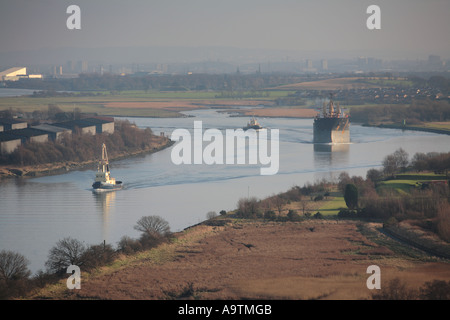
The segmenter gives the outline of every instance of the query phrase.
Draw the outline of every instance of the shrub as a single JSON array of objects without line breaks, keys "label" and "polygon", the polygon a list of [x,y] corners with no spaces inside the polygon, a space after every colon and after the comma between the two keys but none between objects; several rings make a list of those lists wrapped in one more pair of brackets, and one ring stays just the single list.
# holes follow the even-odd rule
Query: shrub
[{"label": "shrub", "polygon": [[116,255],[116,253],[111,245],[102,244],[98,245],[92,245],[87,249],[83,255],[82,259],[84,262],[84,269],[86,270],[96,268],[107,264],[113,261]]},{"label": "shrub", "polygon": [[294,210],[289,210],[288,214],[287,215],[288,220],[291,221],[299,221],[301,219],[299,214]]},{"label": "shrub", "polygon": [[271,220],[275,220],[276,218],[276,214],[273,210],[269,210],[264,213],[264,219]]},{"label": "shrub", "polygon": [[131,237],[127,236],[123,236],[118,243],[118,249],[119,251],[124,253],[125,254],[131,254],[142,250],[144,248],[143,247],[139,240],[133,239]]},{"label": "shrub", "polygon": [[346,185],[344,195],[344,199],[348,208],[350,209],[354,209],[358,207],[358,190],[356,186],[354,184],[350,183]]},{"label": "shrub", "polygon": [[320,201],[324,199],[324,196],[323,195],[319,195],[315,197],[314,200],[315,201]]},{"label": "shrub", "polygon": [[338,217],[341,218],[353,218],[357,217],[357,215],[356,211],[352,210],[345,209],[341,209],[338,213]]}]

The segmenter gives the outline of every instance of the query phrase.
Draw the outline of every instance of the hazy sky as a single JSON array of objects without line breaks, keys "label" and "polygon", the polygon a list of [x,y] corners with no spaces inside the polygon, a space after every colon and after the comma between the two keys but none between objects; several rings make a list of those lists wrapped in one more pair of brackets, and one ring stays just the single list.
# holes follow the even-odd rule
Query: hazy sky
[{"label": "hazy sky", "polygon": [[[94,48],[103,47],[152,46],[229,46],[233,47],[309,51],[328,51],[332,53],[364,53],[371,56],[383,55],[398,58],[425,58],[430,54],[438,54],[445,58],[450,58],[450,0],[444,0],[290,0],[73,0],[0,0],[0,53],[45,48],[72,47]],[[81,7],[81,30],[68,30],[66,26],[67,15],[66,10],[71,3]],[[371,3],[381,7],[381,30],[368,30],[366,26],[367,15],[366,10]]]}]

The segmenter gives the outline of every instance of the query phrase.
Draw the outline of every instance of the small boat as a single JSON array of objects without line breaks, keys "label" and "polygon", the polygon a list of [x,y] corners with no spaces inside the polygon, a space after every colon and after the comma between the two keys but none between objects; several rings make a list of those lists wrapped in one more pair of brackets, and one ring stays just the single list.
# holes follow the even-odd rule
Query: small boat
[{"label": "small boat", "polygon": [[110,175],[108,158],[105,144],[102,144],[102,158],[98,165],[98,169],[95,177],[95,181],[92,186],[95,192],[109,191],[118,190],[122,188],[122,181],[117,181],[112,177]]},{"label": "small boat", "polygon": [[253,129],[257,131],[264,129],[254,117],[252,117],[252,118],[243,129],[244,130]]}]

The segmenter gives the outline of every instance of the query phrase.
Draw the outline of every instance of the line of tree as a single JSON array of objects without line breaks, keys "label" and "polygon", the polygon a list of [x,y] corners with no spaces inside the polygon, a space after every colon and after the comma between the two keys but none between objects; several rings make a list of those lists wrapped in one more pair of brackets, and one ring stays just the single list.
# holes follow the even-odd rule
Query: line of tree
[{"label": "line of tree", "polygon": [[388,105],[382,105],[354,108],[351,109],[350,114],[352,121],[362,123],[369,124],[392,123],[403,124],[404,120],[408,124],[419,124],[424,122],[437,121],[450,121],[450,103],[446,101],[426,100],[413,100],[410,106]]},{"label": "line of tree", "polygon": [[160,244],[169,241],[173,235],[168,222],[159,216],[143,216],[137,222],[134,228],[142,233],[138,240],[127,236],[122,237],[115,248],[111,245],[106,243],[91,245],[87,245],[82,241],[69,237],[64,238],[58,241],[49,251],[48,258],[45,263],[46,271],[40,270],[33,276],[28,268],[30,261],[25,257],[19,253],[8,250],[4,250],[0,251],[0,299],[4,300],[27,295],[32,293],[48,284],[55,283],[61,279],[68,277],[66,270],[71,265],[77,265],[84,273],[113,262],[120,254],[128,255],[139,251],[146,250],[157,247]]},{"label": "line of tree", "polygon": [[[257,73],[255,74],[189,74],[177,75],[157,75],[137,76],[129,75],[125,76],[112,74],[80,74],[78,78],[64,79],[25,79],[21,81],[11,82],[7,83],[9,87],[22,88],[47,91],[46,96],[51,92],[64,91],[103,91],[118,92],[128,90],[156,90],[175,91],[198,90],[235,91],[236,90],[259,90],[271,87],[305,81],[306,77],[298,74],[263,74]],[[38,98],[41,95],[36,92]]]}]

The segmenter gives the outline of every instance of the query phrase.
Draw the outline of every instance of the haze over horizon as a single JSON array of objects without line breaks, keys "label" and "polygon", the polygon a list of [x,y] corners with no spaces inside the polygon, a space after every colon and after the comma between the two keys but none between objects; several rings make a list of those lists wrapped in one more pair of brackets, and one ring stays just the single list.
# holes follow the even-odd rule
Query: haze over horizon
[{"label": "haze over horizon", "polygon": [[[425,59],[432,54],[439,55],[444,59],[450,59],[450,20],[447,16],[450,11],[450,0],[399,0],[395,1],[379,0],[343,0],[339,1],[325,0],[230,0],[226,1],[210,0],[150,0],[131,0],[126,2],[115,0],[37,0],[2,0],[0,14],[0,65],[15,63],[61,63],[71,59],[95,60],[104,59],[108,62],[154,62],[180,62],[187,59],[208,60],[250,58],[261,59],[344,58],[367,56],[388,59]],[[381,9],[381,30],[370,30],[366,27],[367,7],[376,3]],[[81,10],[81,30],[69,30],[66,26],[67,6],[77,4]]]}]

